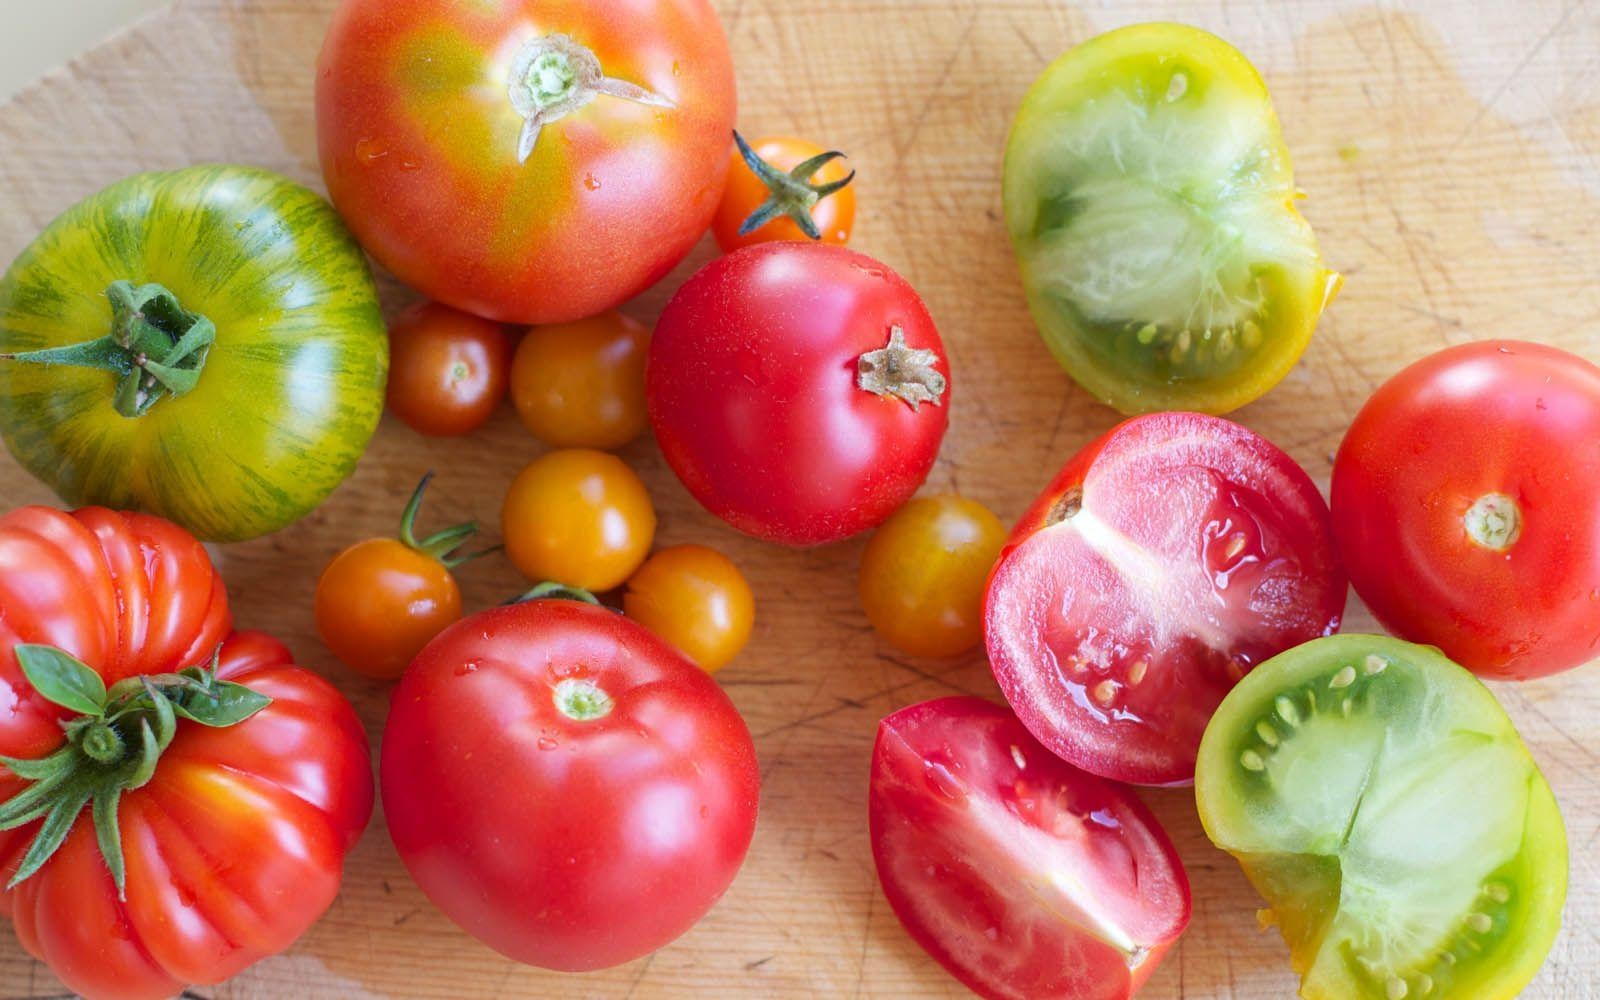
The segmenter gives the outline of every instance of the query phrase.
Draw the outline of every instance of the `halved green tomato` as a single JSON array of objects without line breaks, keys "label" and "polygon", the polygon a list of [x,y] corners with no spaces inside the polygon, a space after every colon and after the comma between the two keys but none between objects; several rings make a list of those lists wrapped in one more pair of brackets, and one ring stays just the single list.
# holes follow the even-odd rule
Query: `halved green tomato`
[{"label": "halved green tomato", "polygon": [[1552,792],[1503,710],[1480,681],[1435,650],[1384,637],[1342,635],[1317,640],[1273,658],[1246,675],[1220,705],[1201,744],[1195,785],[1200,816],[1209,838],[1238,859],[1288,942],[1303,996],[1312,1000],[1493,1000],[1515,996],[1537,971],[1557,934],[1567,886],[1567,836]]},{"label": "halved green tomato", "polygon": [[1035,321],[1063,367],[1092,394],[1126,414],[1179,408],[1222,414],[1258,398],[1283,378],[1303,353],[1321,312],[1341,282],[1322,262],[1313,233],[1298,211],[1290,161],[1265,83],[1250,63],[1226,42],[1194,27],[1158,23],[1131,26],[1090,39],[1053,63],[1032,86],[1014,123],[1006,154],[1004,191],[1006,217]]}]

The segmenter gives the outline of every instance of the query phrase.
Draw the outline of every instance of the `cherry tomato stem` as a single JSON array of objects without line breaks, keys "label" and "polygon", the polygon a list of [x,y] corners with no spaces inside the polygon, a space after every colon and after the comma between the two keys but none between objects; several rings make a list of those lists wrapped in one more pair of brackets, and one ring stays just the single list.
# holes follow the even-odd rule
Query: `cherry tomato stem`
[{"label": "cherry tomato stem", "polygon": [[854,169],[844,178],[821,184],[812,184],[812,178],[828,164],[845,156],[841,151],[834,150],[821,153],[805,160],[786,173],[765,160],[735,129],[733,136],[745,165],[769,189],[769,197],[741,223],[737,235],[746,237],[782,215],[792,220],[810,240],[820,241],[823,237],[811,212],[819,202],[847,187],[857,175]]},{"label": "cherry tomato stem", "polygon": [[535,600],[556,599],[572,600],[593,605],[601,605],[599,599],[590,591],[583,588],[570,586],[556,581],[546,581],[535,586],[524,593],[506,602],[505,605],[513,605]]},{"label": "cherry tomato stem", "polygon": [[451,569],[501,549],[499,545],[463,555],[457,552],[478,529],[476,521],[465,522],[444,529],[419,541],[415,538],[415,521],[420,509],[426,489],[436,473],[430,470],[422,478],[403,511],[398,537],[406,547],[432,558]]}]

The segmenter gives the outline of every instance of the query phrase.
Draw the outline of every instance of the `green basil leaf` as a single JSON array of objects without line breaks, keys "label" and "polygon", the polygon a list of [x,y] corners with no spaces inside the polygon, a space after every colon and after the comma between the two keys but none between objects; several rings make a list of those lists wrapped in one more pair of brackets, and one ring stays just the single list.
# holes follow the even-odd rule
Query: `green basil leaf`
[{"label": "green basil leaf", "polygon": [[272,699],[242,685],[226,681],[215,681],[208,692],[188,690],[173,700],[173,707],[177,715],[207,726],[220,728],[234,725],[249,718],[269,705]]},{"label": "green basil leaf", "polygon": [[106,705],[107,690],[103,680],[94,670],[64,651],[48,645],[25,644],[16,646],[14,650],[18,662],[25,676],[37,692],[48,701],[83,715],[99,716]]}]

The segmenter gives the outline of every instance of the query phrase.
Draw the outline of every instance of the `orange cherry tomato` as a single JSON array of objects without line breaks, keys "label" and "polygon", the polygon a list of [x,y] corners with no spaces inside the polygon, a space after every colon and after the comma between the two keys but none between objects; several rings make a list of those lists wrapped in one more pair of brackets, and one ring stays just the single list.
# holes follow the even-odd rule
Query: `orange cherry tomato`
[{"label": "orange cherry tomato", "polygon": [[651,548],[657,519],[649,495],[636,474],[616,456],[587,448],[553,451],[531,462],[514,480],[506,496],[502,512],[502,527],[507,555],[529,580],[553,582],[601,593],[619,586],[638,569]]},{"label": "orange cherry tomato", "polygon": [[714,672],[732,661],[748,642],[754,622],[754,597],[746,580],[732,560],[712,549],[697,545],[678,545],[656,551],[630,579],[622,603],[626,614],[677,647],[706,672]]},{"label": "orange cherry tomato", "polygon": [[934,657],[954,656],[975,647],[982,639],[982,605],[987,578],[1000,553],[1008,531],[984,505],[952,494],[914,499],[899,510],[874,533],[863,554],[859,580],[860,595],[868,620],[886,641],[912,655]]},{"label": "orange cherry tomato", "polygon": [[398,538],[373,538],[354,544],[336,555],[319,577],[314,597],[314,621],[324,643],[340,661],[364,676],[382,679],[398,678],[426,643],[462,615],[461,594],[451,569],[478,554],[458,556],[459,549],[476,530],[475,523],[456,525],[418,542],[414,535],[414,522],[432,473],[423,478],[404,511]]},{"label": "orange cherry tomato", "polygon": [[487,421],[506,394],[511,350],[507,331],[499,324],[429,301],[404,312],[390,327],[391,360],[386,402],[391,412],[420,433],[431,436],[455,436],[470,433]]},{"label": "orange cherry tomato", "polygon": [[735,132],[737,144],[724,193],[713,221],[713,235],[724,253],[761,242],[814,240],[841,245],[849,242],[855,219],[856,201],[853,189],[848,186],[856,174],[843,164],[843,155],[802,139],[781,137],[763,139],[750,146]]},{"label": "orange cherry tomato", "polygon": [[616,449],[638,437],[649,426],[645,398],[645,366],[650,332],[643,324],[614,311],[576,322],[531,328],[518,346],[511,370],[511,400],[525,426],[538,438],[554,447]]}]

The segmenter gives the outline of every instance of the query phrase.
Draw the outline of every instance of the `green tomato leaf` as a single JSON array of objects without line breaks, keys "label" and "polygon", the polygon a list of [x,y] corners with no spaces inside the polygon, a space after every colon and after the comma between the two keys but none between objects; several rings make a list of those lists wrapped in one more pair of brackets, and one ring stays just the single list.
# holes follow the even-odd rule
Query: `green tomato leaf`
[{"label": "green tomato leaf", "polygon": [[226,681],[216,681],[206,690],[187,689],[172,703],[177,716],[214,728],[228,727],[244,721],[269,705],[272,699],[242,685]]},{"label": "green tomato leaf", "polygon": [[22,671],[36,691],[48,701],[82,715],[95,716],[102,714],[107,701],[107,690],[103,680],[94,670],[64,651],[48,645],[24,644],[15,647],[14,652]]}]

